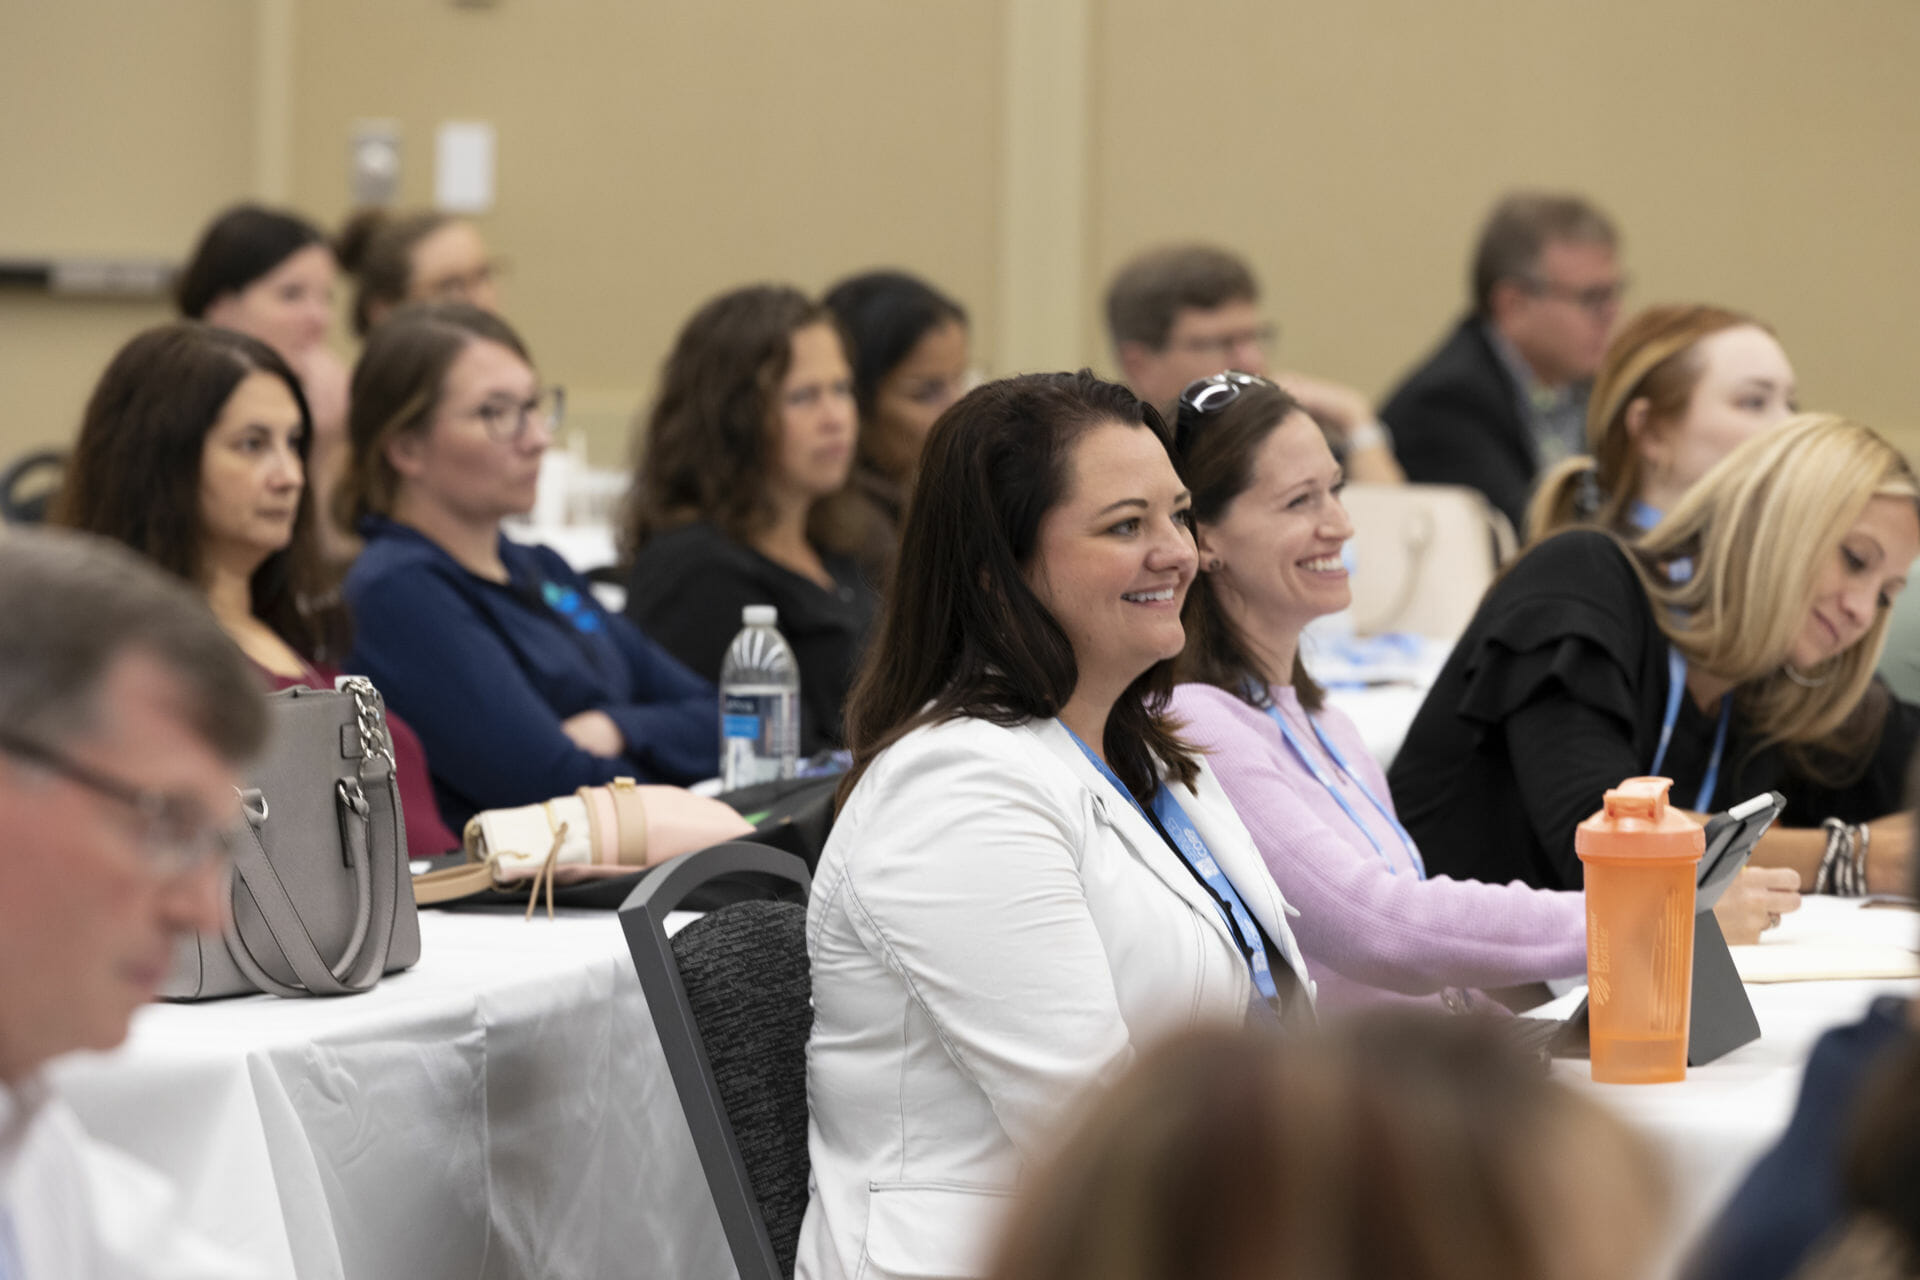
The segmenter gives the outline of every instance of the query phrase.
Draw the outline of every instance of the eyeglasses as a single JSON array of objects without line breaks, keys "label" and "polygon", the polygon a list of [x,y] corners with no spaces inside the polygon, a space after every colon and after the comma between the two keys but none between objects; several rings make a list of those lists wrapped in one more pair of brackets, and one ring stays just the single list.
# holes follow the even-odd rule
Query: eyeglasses
[{"label": "eyeglasses", "polygon": [[478,419],[491,439],[502,444],[515,443],[524,435],[530,424],[537,422],[550,433],[556,431],[564,418],[565,396],[563,387],[547,387],[531,399],[518,403],[502,398],[491,399],[465,415]]},{"label": "eyeglasses", "polygon": [[188,795],[147,790],[87,766],[44,744],[0,729],[0,750],[40,767],[130,810],[140,825],[140,839],[155,873],[162,879],[173,879],[214,862],[224,862],[230,853],[228,830],[206,824],[200,804]]},{"label": "eyeglasses", "polygon": [[1176,457],[1184,457],[1194,432],[1205,418],[1224,409],[1238,399],[1244,390],[1253,387],[1275,388],[1275,384],[1267,379],[1236,370],[1230,370],[1191,382],[1179,397],[1174,430],[1174,444]]},{"label": "eyeglasses", "polygon": [[1600,315],[1618,305],[1629,287],[1629,281],[1624,277],[1615,281],[1582,288],[1575,288],[1561,283],[1524,277],[1520,283],[1529,292],[1539,296],[1551,297],[1568,302],[1594,315]]},{"label": "eyeglasses", "polygon": [[422,284],[419,291],[428,300],[435,302],[469,302],[475,293],[492,285],[496,278],[506,273],[507,265],[505,259],[494,258],[486,260],[469,272],[448,275]]},{"label": "eyeglasses", "polygon": [[1172,345],[1178,350],[1191,354],[1212,356],[1223,360],[1230,359],[1238,350],[1249,345],[1264,349],[1275,344],[1278,338],[1278,328],[1272,324],[1262,324],[1257,326],[1216,335],[1185,338]]}]

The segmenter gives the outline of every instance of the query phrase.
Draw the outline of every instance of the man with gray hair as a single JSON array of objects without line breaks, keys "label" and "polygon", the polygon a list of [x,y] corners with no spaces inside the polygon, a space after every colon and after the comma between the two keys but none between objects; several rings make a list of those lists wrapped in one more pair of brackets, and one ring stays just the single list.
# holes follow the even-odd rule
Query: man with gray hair
[{"label": "man with gray hair", "polygon": [[1539,470],[1585,449],[1586,390],[1602,363],[1626,284],[1617,262],[1618,234],[1605,214],[1579,195],[1519,192],[1500,199],[1482,227],[1471,271],[1472,310],[1433,353],[1390,395],[1380,410],[1409,481],[1464,485],[1478,489],[1521,530],[1526,502]]},{"label": "man with gray hair", "polygon": [[260,748],[268,728],[264,698],[244,659],[194,592],[118,546],[71,532],[0,531],[0,918],[0,1277],[73,1280],[89,1277],[219,1277],[253,1275],[181,1229],[169,1189],[157,1173],[87,1139],[71,1112],[49,1094],[41,1070],[59,1054],[116,1047],[169,971],[176,938],[221,927],[228,870],[225,835],[238,817],[239,768]]}]

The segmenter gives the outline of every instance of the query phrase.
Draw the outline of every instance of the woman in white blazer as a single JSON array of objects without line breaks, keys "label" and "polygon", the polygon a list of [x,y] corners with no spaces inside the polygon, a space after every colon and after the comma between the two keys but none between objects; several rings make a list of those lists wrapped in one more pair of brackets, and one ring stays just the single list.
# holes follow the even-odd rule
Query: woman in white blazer
[{"label": "woman in white blazer", "polygon": [[1080,1090],[1115,1075],[1147,1040],[1200,1023],[1310,1019],[1312,994],[1281,896],[1204,760],[1178,740],[1162,709],[1183,637],[1179,611],[1196,566],[1186,491],[1169,460],[1167,431],[1158,414],[1124,389],[1085,373],[1023,376],[977,388],[943,416],[926,448],[878,641],[849,700],[846,722],[854,757],[839,816],[815,877],[807,924],[815,1019],[808,1054],[812,1191],[799,1242],[798,1278],[975,1276],[983,1270],[1007,1197]]}]

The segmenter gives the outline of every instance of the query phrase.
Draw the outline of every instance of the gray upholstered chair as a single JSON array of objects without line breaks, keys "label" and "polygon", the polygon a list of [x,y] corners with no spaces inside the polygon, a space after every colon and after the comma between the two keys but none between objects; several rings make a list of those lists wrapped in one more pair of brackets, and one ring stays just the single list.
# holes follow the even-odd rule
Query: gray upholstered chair
[{"label": "gray upholstered chair", "polygon": [[[731,842],[665,862],[638,884],[618,913],[740,1280],[787,1280],[793,1272],[798,1233],[809,1193],[804,1049],[811,1026],[810,984],[805,942],[806,867],[797,857],[757,844]],[[734,899],[745,889],[760,894],[713,909],[668,938],[665,919],[696,891],[708,898],[720,882]]]}]

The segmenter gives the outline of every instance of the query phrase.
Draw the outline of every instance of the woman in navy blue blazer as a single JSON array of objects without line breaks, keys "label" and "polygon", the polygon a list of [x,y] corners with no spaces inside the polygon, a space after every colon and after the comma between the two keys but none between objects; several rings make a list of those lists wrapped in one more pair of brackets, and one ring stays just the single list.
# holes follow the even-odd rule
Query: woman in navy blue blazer
[{"label": "woman in navy blue blazer", "polygon": [[558,388],[543,386],[521,340],[503,320],[468,304],[404,308],[374,330],[354,372],[349,425],[355,457],[342,502],[367,544],[344,583],[357,634],[347,666],[369,676],[426,742],[440,809],[456,829],[479,809],[531,803],[622,775],[646,782],[685,784],[717,772],[718,733],[716,691],[618,615],[602,610],[582,577],[550,549],[515,544],[501,533],[502,518],[531,509],[543,453],[553,439],[564,401]]}]

